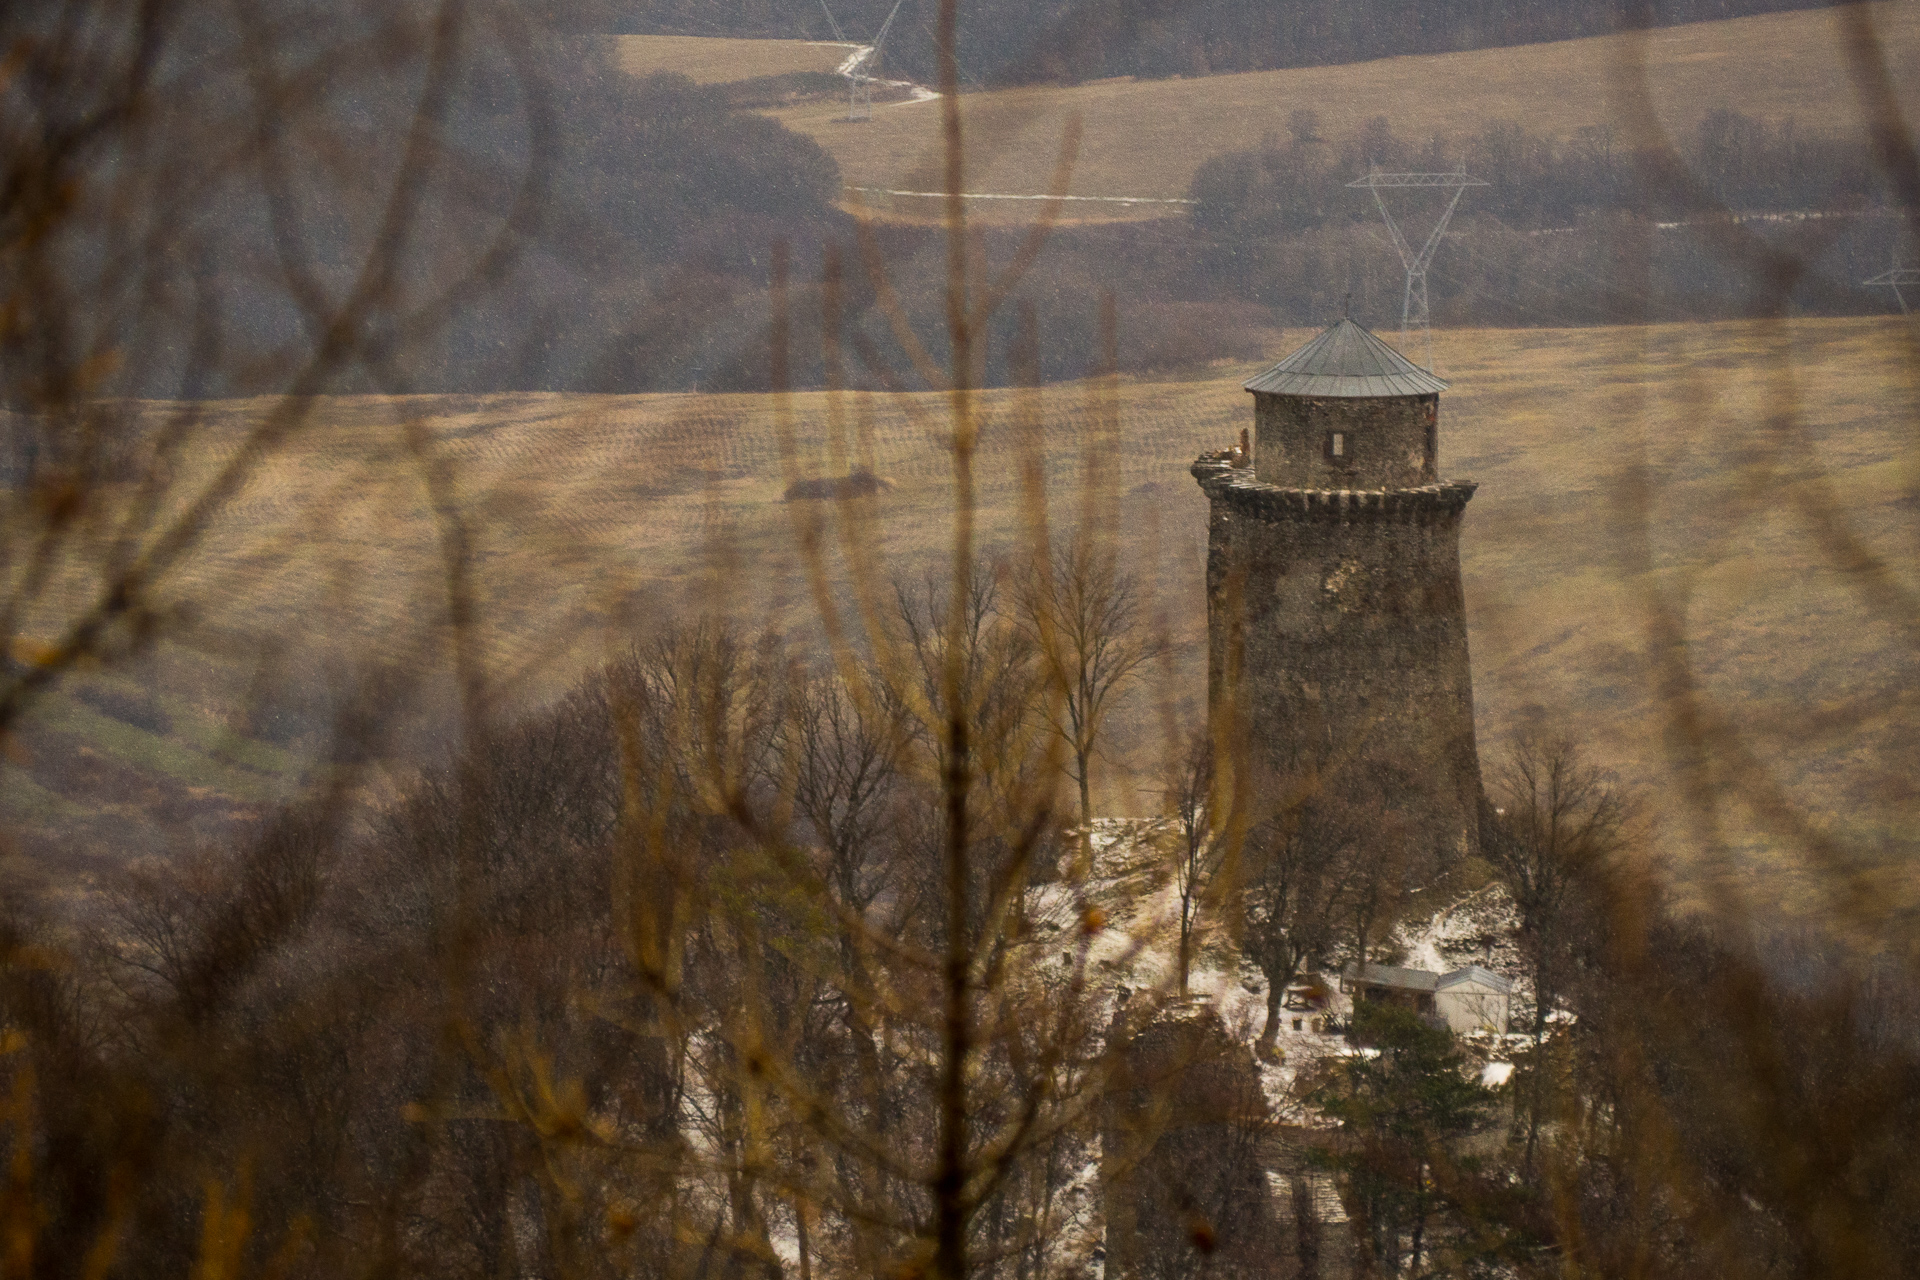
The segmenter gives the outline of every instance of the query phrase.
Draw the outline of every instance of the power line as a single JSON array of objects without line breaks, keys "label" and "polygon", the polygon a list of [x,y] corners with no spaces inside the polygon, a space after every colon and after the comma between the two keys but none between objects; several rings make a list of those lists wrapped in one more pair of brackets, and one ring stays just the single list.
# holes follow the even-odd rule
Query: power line
[{"label": "power line", "polygon": [[835,39],[844,42],[846,38],[825,0],[819,0],[820,5],[825,13]]},{"label": "power line", "polygon": [[883,43],[905,0],[897,0],[863,57],[857,57],[848,71],[849,85],[849,121],[866,121],[871,119],[872,103],[872,88],[875,78],[869,71],[878,69]]}]

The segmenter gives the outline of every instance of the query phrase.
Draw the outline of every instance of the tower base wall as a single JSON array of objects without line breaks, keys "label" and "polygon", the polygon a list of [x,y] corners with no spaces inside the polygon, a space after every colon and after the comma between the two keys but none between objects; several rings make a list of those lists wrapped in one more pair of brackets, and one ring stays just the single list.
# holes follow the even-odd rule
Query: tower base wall
[{"label": "tower base wall", "polygon": [[1459,563],[1459,523],[1474,485],[1437,483],[1417,488],[1358,491],[1285,489],[1257,482],[1245,470],[1204,461],[1193,468],[1211,502],[1208,574],[1210,712],[1237,727],[1253,774],[1252,803],[1284,804],[1309,779],[1379,808],[1379,828],[1418,860],[1445,863],[1476,850],[1482,791],[1473,724],[1471,677]]}]

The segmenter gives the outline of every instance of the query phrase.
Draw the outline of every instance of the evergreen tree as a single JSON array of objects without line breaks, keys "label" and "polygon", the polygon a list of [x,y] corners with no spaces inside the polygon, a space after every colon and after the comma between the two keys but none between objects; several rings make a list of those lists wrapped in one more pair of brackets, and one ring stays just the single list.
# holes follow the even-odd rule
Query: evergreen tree
[{"label": "evergreen tree", "polygon": [[1457,1162],[1457,1144],[1485,1120],[1493,1095],[1465,1074],[1465,1060],[1450,1032],[1399,1006],[1376,1001],[1355,1006],[1353,1034],[1366,1049],[1344,1061],[1312,1096],[1313,1105],[1341,1125],[1340,1138],[1321,1154],[1342,1180],[1350,1215],[1379,1269],[1388,1274],[1416,1274],[1433,1251],[1433,1235],[1447,1203],[1444,1184]]}]

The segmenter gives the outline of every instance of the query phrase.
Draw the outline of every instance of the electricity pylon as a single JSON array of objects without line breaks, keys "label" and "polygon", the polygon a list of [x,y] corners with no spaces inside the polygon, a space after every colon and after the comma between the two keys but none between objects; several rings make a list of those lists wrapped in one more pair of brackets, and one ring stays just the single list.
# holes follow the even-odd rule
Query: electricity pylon
[{"label": "electricity pylon", "polygon": [[[1484,181],[1470,178],[1464,173],[1383,173],[1375,171],[1347,185],[1371,190],[1406,270],[1406,282],[1400,335],[1402,352],[1410,355],[1409,332],[1417,323],[1424,339],[1427,369],[1431,373],[1433,366],[1427,284],[1427,270],[1453,213],[1466,187],[1491,185]],[[1380,192],[1391,188],[1436,188],[1452,190],[1453,194],[1421,250],[1416,254],[1396,223]]]},{"label": "electricity pylon", "polygon": [[1903,315],[1911,313],[1901,290],[1902,285],[1920,285],[1920,268],[1896,268],[1861,283],[1868,286],[1888,286],[1892,288]]},{"label": "electricity pylon", "polygon": [[848,71],[850,98],[848,121],[865,121],[871,119],[873,78],[868,69],[878,69],[882,45],[895,18],[905,0],[897,0],[865,54]]}]

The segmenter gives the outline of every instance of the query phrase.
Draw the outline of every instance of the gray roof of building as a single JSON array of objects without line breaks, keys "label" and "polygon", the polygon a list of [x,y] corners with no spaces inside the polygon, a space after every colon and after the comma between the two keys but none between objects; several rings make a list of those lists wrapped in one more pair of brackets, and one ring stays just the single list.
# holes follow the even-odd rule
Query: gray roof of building
[{"label": "gray roof of building", "polygon": [[1364,975],[1358,966],[1349,963],[1342,975],[1349,981],[1359,981],[1369,985],[1384,986],[1407,990],[1422,991],[1432,991],[1436,989],[1440,976],[1429,971],[1369,963],[1364,966]]},{"label": "gray roof of building", "polygon": [[1470,980],[1478,981],[1503,993],[1511,991],[1512,981],[1478,965],[1469,965],[1442,975],[1430,971],[1368,963],[1364,968],[1364,976],[1358,966],[1349,963],[1342,974],[1348,981],[1412,991],[1437,991]]},{"label": "gray roof of building", "polygon": [[1503,993],[1511,992],[1512,980],[1486,969],[1479,965],[1469,965],[1448,973],[1439,979],[1438,988],[1443,989],[1470,980],[1477,981]]},{"label": "gray roof of building", "polygon": [[1344,318],[1287,357],[1243,385],[1250,392],[1306,397],[1343,398],[1374,398],[1434,394],[1447,389],[1449,384],[1408,361],[1388,344],[1351,319]]}]

